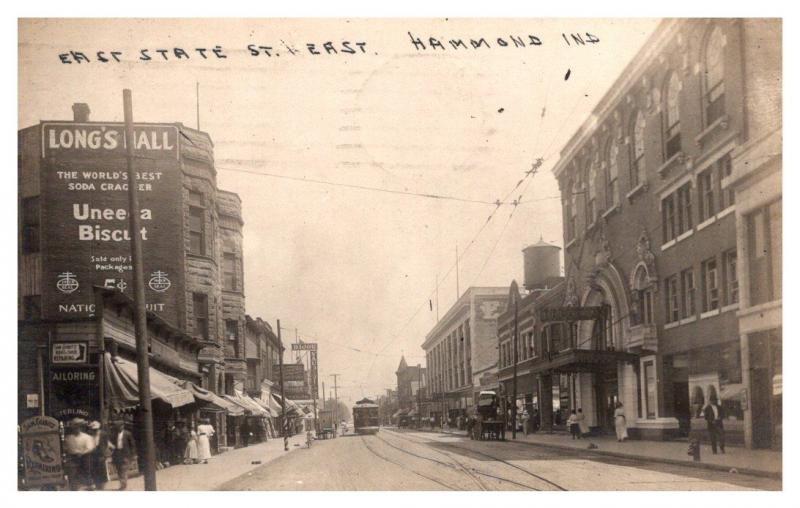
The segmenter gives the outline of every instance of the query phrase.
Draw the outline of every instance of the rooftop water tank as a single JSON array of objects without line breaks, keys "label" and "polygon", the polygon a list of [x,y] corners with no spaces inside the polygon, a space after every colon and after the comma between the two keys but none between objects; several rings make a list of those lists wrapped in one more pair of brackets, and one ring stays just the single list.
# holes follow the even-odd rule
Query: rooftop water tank
[{"label": "rooftop water tank", "polygon": [[547,280],[560,275],[560,266],[559,253],[562,248],[547,243],[540,237],[540,241],[523,249],[524,259],[524,287],[528,290],[543,288]]}]

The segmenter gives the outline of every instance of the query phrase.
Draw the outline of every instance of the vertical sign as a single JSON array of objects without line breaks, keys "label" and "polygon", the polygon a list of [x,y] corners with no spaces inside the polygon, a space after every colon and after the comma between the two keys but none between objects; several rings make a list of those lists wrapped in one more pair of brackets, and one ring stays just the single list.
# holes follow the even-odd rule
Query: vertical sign
[{"label": "vertical sign", "polygon": [[318,382],[317,359],[317,350],[313,350],[310,352],[311,374],[311,395],[312,399],[316,399],[318,395]]},{"label": "vertical sign", "polygon": [[44,249],[43,316],[47,319],[57,319],[87,317],[95,313],[92,286],[102,286],[133,295],[133,279],[130,245],[131,235],[140,235],[143,241],[147,309],[173,322],[177,321],[176,277],[182,277],[182,260],[174,254],[176,241],[182,241],[182,192],[178,127],[165,124],[138,124],[134,125],[136,183],[140,199],[141,231],[129,231],[127,188],[129,184],[126,168],[123,124],[107,123],[43,122],[42,127],[42,221]]}]

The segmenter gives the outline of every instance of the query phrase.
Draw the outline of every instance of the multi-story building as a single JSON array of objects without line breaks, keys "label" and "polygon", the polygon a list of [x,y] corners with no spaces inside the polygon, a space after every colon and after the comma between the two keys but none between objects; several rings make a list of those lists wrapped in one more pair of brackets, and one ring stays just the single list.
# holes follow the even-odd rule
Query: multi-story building
[{"label": "multi-story building", "polygon": [[424,404],[427,398],[425,391],[427,375],[427,369],[421,365],[409,366],[406,361],[404,356],[401,356],[400,363],[396,372],[397,382],[397,394],[399,410],[404,416],[417,417],[421,417],[423,413],[423,407],[428,407]]},{"label": "multi-story building", "polygon": [[[36,413],[52,414],[52,408],[83,405],[69,395],[99,389],[97,370],[101,363],[96,286],[131,296],[133,285],[129,243],[131,234],[142,235],[147,308],[152,319],[185,338],[167,340],[159,346],[161,358],[152,365],[218,393],[232,390],[233,380],[246,378],[244,343],[244,310],[241,207],[238,196],[217,189],[212,142],[208,134],[176,123],[134,123],[134,160],[140,203],[141,231],[128,232],[127,172],[122,123],[89,121],[89,106],[75,103],[73,121],[45,121],[19,131],[19,285],[19,364],[20,386],[19,415],[21,419]],[[130,358],[134,348],[125,337],[132,326],[132,316],[122,312],[102,331],[106,349]],[[94,388],[64,389],[53,395],[52,376],[56,369],[81,369],[94,371]],[[72,348],[85,345],[89,354],[69,361],[54,352]],[[100,407],[84,407],[87,416],[98,417]],[[224,417],[217,424],[224,437]]]},{"label": "multi-story building", "polygon": [[438,420],[442,415],[451,420],[464,413],[473,403],[480,390],[498,390],[497,367],[497,318],[505,309],[509,289],[500,287],[469,287],[427,335],[422,347],[425,351],[432,416]]},{"label": "multi-story building", "polygon": [[[586,370],[580,361],[571,368],[572,408],[582,405],[590,426],[611,428],[612,406],[622,401],[632,436],[661,438],[690,433],[702,436],[706,425],[699,411],[710,398],[722,401],[728,440],[752,443],[757,409],[770,406],[771,432],[780,427],[780,334],[780,283],[766,283],[751,277],[747,283],[760,295],[742,305],[743,264],[760,275],[780,272],[780,237],[770,237],[769,231],[780,231],[780,114],[780,22],[774,20],[686,19],[663,21],[564,148],[554,170],[562,193],[566,275],[566,301],[608,309],[602,322],[581,321],[573,328],[578,344],[587,349],[601,344],[610,368]],[[770,315],[763,319],[757,306],[766,305]],[[744,351],[742,345],[755,345],[756,352]],[[754,325],[740,331],[742,322]]]},{"label": "multi-story building", "polygon": [[246,392],[253,397],[259,398],[263,389],[270,392],[275,385],[273,381],[275,374],[274,370],[278,364],[281,346],[270,324],[259,318],[252,318],[248,315],[246,319],[246,326],[245,331],[246,345],[247,377],[245,385]]}]

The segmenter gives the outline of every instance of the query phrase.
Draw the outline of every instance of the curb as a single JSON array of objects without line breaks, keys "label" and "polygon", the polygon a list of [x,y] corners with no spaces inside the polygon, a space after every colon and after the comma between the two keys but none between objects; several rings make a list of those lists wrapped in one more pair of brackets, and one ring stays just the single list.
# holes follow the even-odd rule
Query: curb
[{"label": "curb", "polygon": [[[522,444],[530,446],[541,447],[562,450],[567,450],[590,453],[597,455],[636,460],[655,462],[674,465],[693,467],[724,472],[729,472],[734,467],[717,464],[682,460],[623,453],[611,451],[582,449],[568,446],[549,443],[542,443],[526,441],[514,441],[507,439],[506,442]],[[782,473],[749,468],[737,468],[738,473],[753,476],[782,480]],[[450,435],[462,435],[452,432],[432,431],[421,430],[424,432],[431,432]]]}]

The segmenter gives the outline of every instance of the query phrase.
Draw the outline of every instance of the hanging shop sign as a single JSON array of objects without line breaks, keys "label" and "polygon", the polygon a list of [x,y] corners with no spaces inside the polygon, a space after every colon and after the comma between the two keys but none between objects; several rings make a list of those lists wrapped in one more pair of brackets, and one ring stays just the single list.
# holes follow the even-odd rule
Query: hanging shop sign
[{"label": "hanging shop sign", "polygon": [[300,343],[292,343],[291,351],[317,351],[317,343],[308,343],[302,342]]},{"label": "hanging shop sign", "polygon": [[20,426],[20,436],[23,464],[23,474],[21,480],[21,486],[25,488],[36,488],[48,486],[64,485],[64,471],[63,467],[59,423],[55,418],[44,416],[37,416],[25,420]]},{"label": "hanging shop sign", "polygon": [[[42,126],[42,235],[44,246],[42,296],[44,317],[49,320],[92,316],[95,312],[93,286],[99,286],[132,295],[133,282],[130,240],[134,234],[142,239],[147,309],[172,322],[178,322],[176,288],[183,273],[179,256],[174,256],[174,242],[182,237],[183,206],[179,146],[180,135],[176,126],[164,124],[134,124],[135,149],[134,169],[137,181],[129,183],[124,145],[123,124],[109,123],[60,123],[44,122]],[[138,187],[140,231],[129,231],[128,186],[132,183]]]},{"label": "hanging shop sign", "polygon": [[54,364],[72,364],[79,363],[84,364],[88,362],[88,342],[65,342],[63,343],[56,343],[52,344],[51,355],[51,362]]}]

